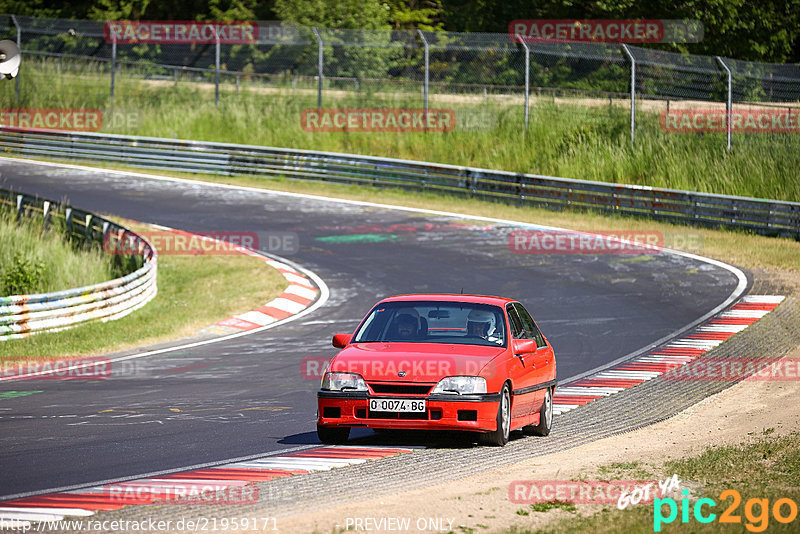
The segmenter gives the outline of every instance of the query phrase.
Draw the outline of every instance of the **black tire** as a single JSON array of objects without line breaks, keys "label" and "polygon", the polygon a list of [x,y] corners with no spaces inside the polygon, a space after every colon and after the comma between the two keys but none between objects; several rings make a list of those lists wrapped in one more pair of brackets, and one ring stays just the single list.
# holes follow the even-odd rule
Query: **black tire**
[{"label": "black tire", "polygon": [[504,384],[500,394],[501,396],[498,408],[497,421],[497,430],[481,434],[481,443],[486,445],[499,446],[503,446],[508,443],[510,431],[510,423],[511,403],[510,392],[508,384]]},{"label": "black tire", "polygon": [[545,436],[549,435],[552,427],[553,409],[553,388],[547,388],[545,398],[541,408],[540,409],[540,420],[538,425],[530,425],[523,427],[524,433],[528,435]]},{"label": "black tire", "polygon": [[345,443],[348,440],[350,432],[350,427],[334,427],[317,425],[317,432],[319,440],[323,443],[332,445]]}]

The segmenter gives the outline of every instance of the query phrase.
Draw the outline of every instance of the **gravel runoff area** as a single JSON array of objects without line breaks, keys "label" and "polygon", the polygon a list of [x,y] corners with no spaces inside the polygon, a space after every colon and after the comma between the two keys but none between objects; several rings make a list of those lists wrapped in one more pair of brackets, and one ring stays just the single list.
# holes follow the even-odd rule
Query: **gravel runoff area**
[{"label": "gravel runoff area", "polygon": [[[537,460],[542,469],[554,465],[545,456],[567,458],[573,455],[556,454],[616,436],[606,452],[620,449],[620,439],[632,448],[637,440],[623,434],[664,421],[714,395],[734,386],[734,382],[688,381],[668,381],[658,377],[633,388],[558,416],[550,437],[514,439],[505,448],[477,447],[464,443],[434,447],[341,469],[259,483],[259,502],[252,505],[226,506],[129,506],[120,510],[99,513],[91,520],[171,520],[173,525],[181,519],[198,518],[273,517],[280,532],[331,531],[344,530],[345,525],[336,526],[335,515],[325,514],[336,508],[348,510],[361,501],[372,504],[374,517],[399,516],[396,508],[383,508],[382,504],[400,494],[418,495],[419,508],[443,518],[448,516],[446,503],[437,497],[443,495],[442,484],[474,494],[482,489],[487,503],[491,500],[490,493],[508,503],[507,487],[488,482],[485,489],[464,482],[498,470],[513,473],[515,464],[528,464]],[[775,311],[705,355],[701,358],[777,359],[793,352],[800,344],[800,278],[794,274],[760,270],[751,272],[753,280],[750,294],[786,295],[786,299]],[[673,439],[672,445],[664,447],[663,456],[679,454],[682,443]],[[493,527],[507,526],[520,519],[505,515],[507,521]],[[515,478],[538,478],[525,468],[525,476]],[[429,486],[437,486],[437,492],[424,492]],[[737,388],[763,382],[738,383]],[[715,421],[701,421],[700,425],[716,425]],[[740,434],[744,439],[747,433],[743,424]],[[564,479],[568,469],[557,476]],[[688,434],[698,429],[686,428]],[[464,523],[460,519],[452,528]],[[593,459],[586,457],[587,466]],[[796,382],[786,383],[795,388]]]}]

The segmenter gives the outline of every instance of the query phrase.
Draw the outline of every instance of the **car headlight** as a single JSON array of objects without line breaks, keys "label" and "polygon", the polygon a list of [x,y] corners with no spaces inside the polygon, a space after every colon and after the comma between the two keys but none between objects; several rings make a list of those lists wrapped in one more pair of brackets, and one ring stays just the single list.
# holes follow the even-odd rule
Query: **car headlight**
[{"label": "car headlight", "polygon": [[441,380],[439,382],[431,393],[456,394],[483,394],[487,392],[486,381],[483,377],[463,376],[457,376],[453,377],[448,377]]},{"label": "car headlight", "polygon": [[334,391],[368,391],[367,386],[364,380],[360,375],[353,373],[331,372],[326,372],[323,377],[320,389]]}]

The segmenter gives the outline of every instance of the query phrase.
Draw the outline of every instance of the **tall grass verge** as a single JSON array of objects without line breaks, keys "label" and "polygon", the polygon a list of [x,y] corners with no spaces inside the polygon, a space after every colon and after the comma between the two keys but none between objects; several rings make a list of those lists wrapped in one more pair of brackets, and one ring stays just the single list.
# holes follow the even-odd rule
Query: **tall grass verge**
[{"label": "tall grass verge", "polygon": [[[131,348],[178,338],[193,336],[200,330],[234,314],[251,310],[270,301],[282,292],[288,284],[279,272],[258,259],[242,255],[160,255],[158,261],[158,294],[151,302],[133,313],[115,321],[88,323],[65,331],[40,333],[23,339],[16,339],[0,342],[0,364],[21,361],[34,361],[56,359],[60,357],[92,355]],[[135,231],[147,228],[130,221],[118,221]]]},{"label": "tall grass verge", "polygon": [[44,229],[41,222],[24,217],[18,222],[15,215],[6,210],[0,209],[0,296],[40,293],[45,293],[100,283],[124,275],[115,259],[103,253],[99,247],[74,246],[58,228]]},{"label": "tall grass verge", "polygon": [[[21,80],[21,107],[95,107],[105,111],[103,132],[322,150],[384,156],[594,180],[795,201],[800,201],[800,180],[795,179],[800,165],[800,136],[796,134],[735,134],[732,151],[725,150],[725,134],[685,134],[661,132],[657,112],[642,108],[637,114],[636,141],[631,144],[627,102],[599,105],[597,100],[532,98],[529,130],[525,130],[520,96],[483,98],[475,95],[431,95],[431,107],[453,108],[458,124],[451,133],[398,133],[308,132],[301,127],[300,112],[317,106],[316,91],[244,80],[238,92],[230,83],[223,84],[219,106],[214,105],[213,84],[141,79],[149,73],[132,71],[118,77],[113,107],[109,95],[109,76],[104,67],[77,63],[58,71],[54,62],[30,59]],[[423,107],[419,94],[332,90],[324,93],[323,107]],[[12,91],[0,94],[3,107],[11,107]]]}]

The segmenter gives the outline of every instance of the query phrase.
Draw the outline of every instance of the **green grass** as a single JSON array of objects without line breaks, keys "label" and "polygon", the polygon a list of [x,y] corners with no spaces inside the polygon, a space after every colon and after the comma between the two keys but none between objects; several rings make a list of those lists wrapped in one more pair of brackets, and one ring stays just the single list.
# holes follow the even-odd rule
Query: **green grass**
[{"label": "green grass", "polygon": [[577,509],[573,503],[555,500],[544,502],[531,504],[530,509],[535,512],[544,513],[554,509],[559,509],[564,510],[570,512],[575,512]]},{"label": "green grass", "polygon": [[0,209],[0,296],[23,294],[46,293],[104,282],[125,274],[118,267],[113,257],[106,255],[97,247],[74,247],[55,226],[46,231],[40,221],[24,218],[17,223],[16,216],[4,209]]},{"label": "green grass", "polygon": [[[158,262],[158,296],[142,308],[121,319],[104,323],[94,322],[61,332],[43,333],[26,338],[0,342],[0,363],[27,360],[46,360],[65,355],[74,356],[88,355],[130,348],[195,334],[199,330],[233,314],[251,310],[268,302],[283,291],[288,283],[281,274],[261,261],[248,256],[214,255],[183,256],[178,255],[160,255]],[[125,225],[134,230],[143,226],[124,221]]]},{"label": "green grass", "polygon": [[[530,130],[524,132],[520,100],[493,98],[484,104],[481,97],[464,95],[432,95],[431,106],[454,108],[459,126],[450,133],[312,133],[302,130],[299,116],[303,109],[316,107],[316,93],[310,89],[289,90],[244,82],[238,94],[229,83],[222,88],[219,108],[214,106],[213,85],[185,82],[145,81],[129,76],[118,76],[114,112],[110,110],[108,74],[83,65],[57,73],[53,63],[30,58],[20,79],[22,97],[18,107],[96,107],[107,113],[103,131],[153,136],[323,150],[404,158],[576,178],[800,201],[800,180],[793,179],[800,164],[800,145],[797,134],[735,134],[733,151],[725,151],[725,134],[669,134],[659,131],[657,112],[639,111],[636,144],[630,146],[629,115],[624,105],[590,107],[542,98],[532,100]],[[414,93],[402,94],[332,91],[324,96],[323,107],[421,107],[420,97]],[[2,91],[0,97],[3,107],[11,107],[13,91]]]},{"label": "green grass", "polygon": [[[664,526],[662,532],[756,532],[764,526],[767,532],[796,532],[800,518],[788,524],[779,523],[772,515],[774,503],[779,499],[787,498],[800,506],[800,433],[796,432],[776,438],[768,429],[755,441],[738,445],[711,447],[698,456],[669,461],[659,470],[667,474],[677,474],[683,488],[691,488],[689,499],[690,511],[688,523],[683,524],[681,520],[680,497],[677,498],[678,514],[673,522]],[[640,504],[630,506],[625,510],[618,510],[612,505],[606,505],[601,511],[587,516],[566,518],[535,532],[556,534],[582,532],[592,532],[598,534],[623,532],[638,533],[652,533],[654,529],[654,504]],[[717,503],[712,511],[705,505],[703,513],[711,511],[717,514],[717,519],[723,511],[735,504],[731,497],[719,498],[722,492],[729,489],[737,491],[742,500],[732,512],[739,517],[740,523],[722,524],[717,520],[704,525],[697,521],[691,513],[698,498],[711,498]],[[770,516],[762,516],[759,505],[749,499],[768,499]],[[506,530],[507,534],[525,534],[534,532],[523,527]],[[789,515],[789,506],[783,505],[782,514]],[[667,516],[668,508],[664,504],[663,513]]]}]

